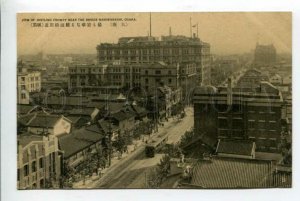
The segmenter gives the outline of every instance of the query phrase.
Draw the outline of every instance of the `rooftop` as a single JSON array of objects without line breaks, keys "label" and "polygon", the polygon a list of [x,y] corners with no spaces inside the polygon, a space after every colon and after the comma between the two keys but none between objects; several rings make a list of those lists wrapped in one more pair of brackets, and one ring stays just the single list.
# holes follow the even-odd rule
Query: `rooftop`
[{"label": "rooftop", "polygon": [[271,187],[269,180],[272,173],[272,164],[270,161],[266,161],[249,159],[242,159],[220,158],[213,158],[210,160],[204,160],[197,163],[194,167],[192,172],[192,176],[191,185],[196,186],[200,188],[216,188],[220,189],[225,188],[262,188]]},{"label": "rooftop", "polygon": [[41,141],[43,140],[43,136],[41,135],[37,135],[29,133],[24,133],[22,134],[21,134],[17,136],[17,140],[19,145],[25,146],[34,141]]},{"label": "rooftop", "polygon": [[255,143],[254,142],[238,141],[229,140],[225,141],[226,140],[220,140],[218,143],[216,152],[219,153],[231,154],[242,155],[251,156],[252,154],[253,148],[255,147]]}]

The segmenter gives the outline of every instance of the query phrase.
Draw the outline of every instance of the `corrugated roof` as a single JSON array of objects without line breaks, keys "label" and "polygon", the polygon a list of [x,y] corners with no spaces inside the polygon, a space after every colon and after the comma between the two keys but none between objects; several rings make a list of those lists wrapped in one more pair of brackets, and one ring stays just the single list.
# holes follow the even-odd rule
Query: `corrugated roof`
[{"label": "corrugated roof", "polygon": [[271,187],[270,181],[272,174],[272,163],[269,161],[252,160],[242,159],[220,158],[213,158],[210,160],[204,160],[196,164],[193,169],[192,173],[192,177],[191,184],[197,186],[204,188],[260,188]]}]

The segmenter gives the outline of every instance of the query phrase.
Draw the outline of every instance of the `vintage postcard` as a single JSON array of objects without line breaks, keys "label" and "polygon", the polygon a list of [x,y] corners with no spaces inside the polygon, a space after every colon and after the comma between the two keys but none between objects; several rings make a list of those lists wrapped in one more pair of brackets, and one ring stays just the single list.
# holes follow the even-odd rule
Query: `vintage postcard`
[{"label": "vintage postcard", "polygon": [[16,188],[20,190],[27,189],[220,189],[292,188],[292,12],[153,12],[149,13],[17,13],[17,134],[17,173]]}]

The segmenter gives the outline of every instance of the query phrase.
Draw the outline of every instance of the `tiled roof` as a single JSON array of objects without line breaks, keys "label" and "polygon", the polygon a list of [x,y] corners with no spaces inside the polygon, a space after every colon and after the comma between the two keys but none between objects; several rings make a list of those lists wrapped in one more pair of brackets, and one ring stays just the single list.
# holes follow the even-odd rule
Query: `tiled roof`
[{"label": "tiled roof", "polygon": [[53,105],[64,105],[77,106],[86,105],[88,102],[89,101],[88,98],[79,96],[69,96],[65,97],[51,96],[52,97],[47,97],[43,102],[44,104]]},{"label": "tiled roof", "polygon": [[137,115],[142,116],[147,114],[149,112],[144,108],[136,105],[132,105],[132,108]]},{"label": "tiled roof", "polygon": [[126,119],[128,119],[134,117],[134,114],[130,113],[132,112],[119,111],[119,112],[112,114],[112,117],[116,119],[118,121],[122,121]]},{"label": "tiled roof", "polygon": [[19,105],[21,104],[17,105],[17,113],[22,115],[23,114],[27,114],[31,112],[32,111],[37,110],[39,106],[25,105]]},{"label": "tiled roof", "polygon": [[218,189],[227,188],[260,188],[271,187],[272,165],[271,161],[265,161],[249,159],[242,159],[220,158],[213,158],[210,160],[204,160],[197,163],[194,167],[192,172],[192,176],[191,185],[196,186],[200,188],[220,188]]},{"label": "tiled roof", "polygon": [[118,127],[114,126],[116,125],[110,124],[111,123],[107,120],[102,119],[98,121],[98,123],[101,129],[106,133],[107,133],[111,130],[112,131],[118,130]]},{"label": "tiled roof", "polygon": [[105,107],[106,103],[104,102],[97,102],[91,101],[93,102],[89,102],[86,107],[89,108],[101,108]]},{"label": "tiled roof", "polygon": [[86,126],[86,130],[98,133],[103,133],[103,132],[100,126],[96,124],[93,124],[91,125],[87,127]]},{"label": "tiled roof", "polygon": [[57,123],[59,119],[63,118],[63,116],[57,115],[52,115],[40,114],[36,114],[34,118],[27,124],[30,127],[46,127],[50,128],[54,127],[56,123]]},{"label": "tiled roof", "polygon": [[231,154],[244,155],[251,156],[254,145],[254,142],[238,141],[230,141],[220,140],[218,144],[216,152],[219,153]]},{"label": "tiled roof", "polygon": [[95,109],[96,108],[81,108],[77,109],[79,108],[74,109],[76,108],[73,109],[68,111],[69,114],[72,115],[85,115],[90,116],[93,112]]},{"label": "tiled roof", "polygon": [[64,158],[68,158],[81,151],[100,141],[103,137],[103,135],[87,130],[83,128],[84,129],[77,130],[70,134],[65,135],[60,137],[58,137],[60,149],[64,152]]},{"label": "tiled roof", "polygon": [[36,114],[35,113],[31,113],[29,114],[28,114],[21,116],[17,119],[18,122],[23,125],[27,125],[34,117],[35,119]]}]

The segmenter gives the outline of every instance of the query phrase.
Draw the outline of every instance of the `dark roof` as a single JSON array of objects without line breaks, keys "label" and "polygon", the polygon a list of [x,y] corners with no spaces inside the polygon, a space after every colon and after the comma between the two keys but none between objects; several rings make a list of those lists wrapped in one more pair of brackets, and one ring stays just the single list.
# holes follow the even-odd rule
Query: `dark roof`
[{"label": "dark roof", "polygon": [[72,115],[81,115],[90,116],[93,112],[95,109],[96,108],[78,108],[74,109],[76,108],[73,109],[68,111],[69,114]]},{"label": "dark roof", "polygon": [[211,148],[214,148],[217,142],[217,140],[210,137],[204,133],[200,135],[198,135],[196,134],[195,136],[190,142],[183,146],[184,149],[191,146],[192,145],[196,143],[200,142]]},{"label": "dark roof", "polygon": [[122,110],[118,112],[111,115],[112,117],[113,118],[117,120],[118,121],[122,121],[126,119],[128,119],[134,117],[134,114],[131,112],[126,112]]},{"label": "dark roof", "polygon": [[144,108],[136,105],[132,105],[132,108],[135,113],[139,116],[142,116],[147,114],[149,112]]},{"label": "dark roof", "polygon": [[89,108],[101,108],[105,107],[106,103],[105,102],[91,101],[93,102],[89,102],[86,107]]},{"label": "dark roof", "polygon": [[213,158],[210,160],[203,160],[197,163],[194,167],[192,172],[192,176],[191,185],[197,186],[200,188],[260,188],[271,187],[270,181],[272,174],[272,165],[271,161],[265,161],[249,159],[242,159],[220,158]]},{"label": "dark roof", "polygon": [[98,122],[98,123],[100,127],[104,133],[108,133],[110,130],[111,128],[111,131],[119,130],[117,129],[119,128],[109,122],[108,120],[100,119]]},{"label": "dark roof", "polygon": [[27,124],[30,127],[48,127],[50,128],[54,127],[57,122],[62,118],[68,120],[61,115],[54,115],[40,114],[36,114],[32,120]]},{"label": "dark roof", "polygon": [[27,114],[33,111],[36,111],[37,110],[39,106],[26,105],[22,105],[18,104],[17,107],[17,113],[22,115],[23,114]]},{"label": "dark roof", "polygon": [[52,105],[64,105],[77,106],[86,105],[89,101],[89,99],[85,97],[79,96],[70,96],[64,97],[54,96],[50,96],[43,100],[44,105],[45,104]]},{"label": "dark roof", "polygon": [[103,131],[101,127],[99,127],[101,126],[97,124],[93,124],[91,125],[86,127],[86,130],[98,133],[103,133]]},{"label": "dark roof", "polygon": [[90,97],[92,101],[117,101],[117,100],[120,101],[125,101],[126,99],[126,97],[122,94],[99,94],[98,96],[94,96]]},{"label": "dark roof", "polygon": [[64,151],[64,158],[68,158],[81,151],[100,141],[103,137],[103,135],[87,130],[85,128],[74,131],[70,134],[59,136],[58,138],[60,149],[60,150]]},{"label": "dark roof", "polygon": [[216,152],[219,153],[231,154],[244,155],[251,156],[252,150],[254,146],[254,142],[238,141],[228,141],[220,140],[218,144]]},{"label": "dark roof", "polygon": [[43,140],[43,136],[41,135],[37,135],[29,133],[25,133],[21,134],[17,136],[17,140],[19,145],[25,146],[32,142],[33,141],[41,141]]},{"label": "dark roof", "polygon": [[36,113],[31,113],[29,114],[28,114],[18,117],[17,121],[21,124],[23,125],[27,125],[34,117],[35,119]]}]

